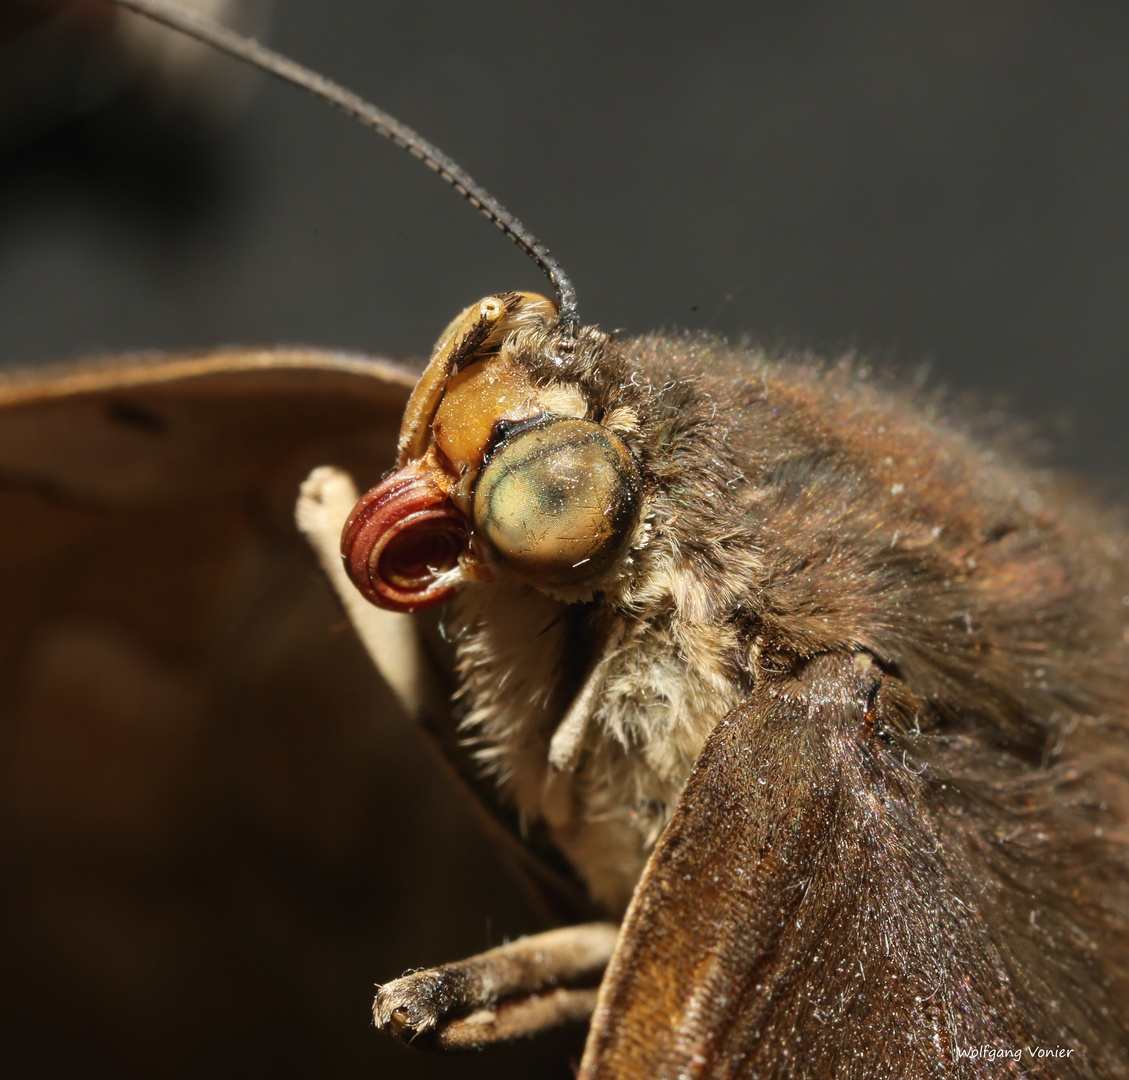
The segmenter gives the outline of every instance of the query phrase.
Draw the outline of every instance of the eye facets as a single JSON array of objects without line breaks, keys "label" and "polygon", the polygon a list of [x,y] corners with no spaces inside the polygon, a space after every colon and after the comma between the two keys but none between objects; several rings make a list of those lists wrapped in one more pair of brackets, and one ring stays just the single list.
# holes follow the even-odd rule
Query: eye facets
[{"label": "eye facets", "polygon": [[579,419],[555,419],[520,432],[496,447],[482,470],[475,491],[473,508],[476,536],[488,542],[499,560],[518,576],[535,584],[564,585],[581,583],[605,571],[623,549],[630,536],[638,505],[638,473],[632,456],[619,437],[599,424]]}]

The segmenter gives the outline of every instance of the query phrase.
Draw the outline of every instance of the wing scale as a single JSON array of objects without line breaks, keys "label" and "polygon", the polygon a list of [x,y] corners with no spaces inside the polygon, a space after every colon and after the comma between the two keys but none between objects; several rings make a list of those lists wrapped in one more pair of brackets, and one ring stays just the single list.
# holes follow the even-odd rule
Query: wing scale
[{"label": "wing scale", "polygon": [[[657,846],[629,912],[600,996],[580,1074],[581,1080],[767,1077],[886,1077],[910,1080],[926,1077],[1020,1075],[1013,1059],[968,1059],[962,1052],[985,1045],[1012,1050],[1046,1042],[1050,1030],[1034,1031],[1021,1017],[1038,1016],[1038,1004],[1025,1001],[977,911],[977,899],[926,808],[928,778],[905,766],[901,753],[871,734],[899,694],[873,665],[856,665],[851,656],[811,660],[797,676],[765,678],[749,699],[716,727],[695,766],[675,816]],[[1055,1061],[1055,1076],[1085,1075],[1070,1062]],[[1023,1076],[1050,1075],[1024,1054]]]}]

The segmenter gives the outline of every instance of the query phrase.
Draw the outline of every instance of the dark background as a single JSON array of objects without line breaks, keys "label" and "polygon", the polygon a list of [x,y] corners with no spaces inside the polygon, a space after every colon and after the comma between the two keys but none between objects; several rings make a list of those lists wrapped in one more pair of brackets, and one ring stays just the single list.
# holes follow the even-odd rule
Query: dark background
[{"label": "dark background", "polygon": [[[908,368],[926,360],[942,385],[1006,393],[1024,418],[1071,421],[1066,456],[1092,472],[1120,477],[1129,469],[1120,419],[1129,323],[1129,12],[1120,4],[1009,0],[757,3],[383,3],[372,0],[276,0],[268,41],[388,109],[445,149],[518,214],[557,254],[577,282],[585,320],[633,331],[689,326],[834,351],[852,345]],[[265,83],[231,128],[177,143],[170,132],[100,135],[85,147],[40,144],[9,157],[0,189],[0,358],[14,362],[131,348],[299,342],[422,356],[453,312],[490,291],[542,285],[523,257],[413,160],[295,91]]]},{"label": "dark background", "polygon": [[[852,347],[906,372],[928,362],[934,383],[998,399],[1052,435],[1058,460],[1123,493],[1129,476],[1129,438],[1121,418],[1129,365],[1129,7],[1031,0],[560,4],[275,0],[268,42],[390,110],[450,153],[548,243],[576,281],[583,320],[629,331],[686,327],[833,352]],[[178,348],[234,343],[308,343],[420,357],[458,309],[491,291],[545,287],[521,254],[415,161],[299,93],[262,79],[247,107],[218,128],[125,94],[99,107],[11,137],[0,150],[0,361],[17,363],[150,347]],[[270,1033],[278,1054],[248,1050],[241,1076],[267,1057],[263,1075],[429,1075],[552,1074],[523,1053],[442,1062],[399,1054],[364,1028],[369,982],[400,971],[367,971],[354,1017],[319,1020],[331,1056],[313,1036],[287,1059],[289,1028]],[[536,923],[492,863],[485,892],[468,884],[481,853],[461,846],[441,858],[450,869],[450,926],[388,927],[408,965],[451,958],[439,949],[479,949]],[[575,1044],[557,1043],[549,1055],[561,1077]],[[352,999],[354,988],[328,982],[320,1000]],[[419,842],[441,844],[442,821]],[[446,911],[429,892],[426,912]]]}]

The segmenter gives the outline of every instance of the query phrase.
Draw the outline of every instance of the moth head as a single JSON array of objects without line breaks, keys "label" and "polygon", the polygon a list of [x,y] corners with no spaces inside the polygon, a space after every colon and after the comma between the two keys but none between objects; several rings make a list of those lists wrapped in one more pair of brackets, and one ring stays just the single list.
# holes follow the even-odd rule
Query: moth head
[{"label": "moth head", "polygon": [[578,340],[577,294],[569,278],[547,248],[456,163],[398,120],[327,79],[219,25],[160,0],[112,0],[294,84],[337,107],[416,156],[511,238],[547,276],[558,302],[534,294],[508,293],[489,297],[463,312],[446,330],[408,404],[401,431],[398,470],[362,498],[346,523],[341,548],[350,577],[368,599],[392,610],[413,611],[444,602],[461,582],[507,572],[542,588],[585,588],[607,570],[628,542],[638,503],[638,471],[630,451],[615,432],[590,420],[567,392],[518,363],[510,344],[537,329],[564,354],[572,355]]},{"label": "moth head", "polygon": [[567,355],[575,339],[557,332],[557,304],[534,293],[508,293],[487,297],[458,316],[440,338],[407,407],[400,434],[398,469],[360,499],[343,528],[342,553],[351,580],[372,603],[397,611],[416,611],[447,601],[463,583],[506,575],[560,595],[583,594],[610,572],[629,545],[639,517],[641,482],[637,462],[620,433],[589,418],[589,404],[578,386],[546,378],[522,358],[535,341],[540,369],[545,367],[544,351],[557,348]]}]

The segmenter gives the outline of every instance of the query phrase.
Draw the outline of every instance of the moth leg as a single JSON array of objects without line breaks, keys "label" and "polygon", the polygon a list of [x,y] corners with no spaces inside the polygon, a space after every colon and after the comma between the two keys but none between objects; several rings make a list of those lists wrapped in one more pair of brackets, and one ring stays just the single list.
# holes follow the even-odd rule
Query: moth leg
[{"label": "moth leg", "polygon": [[567,1022],[587,1019],[595,1006],[596,988],[618,939],[618,927],[611,923],[588,923],[525,937],[463,961],[415,973],[378,987],[374,1008],[374,1024],[403,1042],[443,1050],[467,1050],[531,1035]]},{"label": "moth leg", "polygon": [[455,1020],[437,1031],[432,1044],[436,1049],[446,1052],[479,1050],[494,1044],[533,1036],[568,1023],[579,1023],[589,1020],[594,1011],[598,995],[598,987],[581,989],[559,988],[520,999],[503,1002],[489,1009],[481,1009],[461,1020]]},{"label": "moth leg", "polygon": [[301,486],[295,514],[299,529],[306,535],[370,658],[408,716],[418,719],[425,714],[443,715],[447,710],[438,689],[445,681],[434,674],[410,615],[383,610],[368,603],[348,579],[340,555],[341,532],[345,522],[359,495],[349,475],[333,467],[324,466],[314,469]]}]

